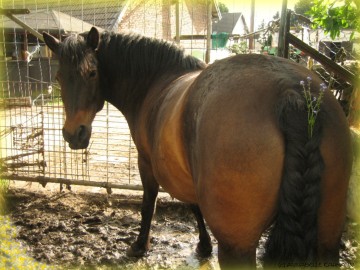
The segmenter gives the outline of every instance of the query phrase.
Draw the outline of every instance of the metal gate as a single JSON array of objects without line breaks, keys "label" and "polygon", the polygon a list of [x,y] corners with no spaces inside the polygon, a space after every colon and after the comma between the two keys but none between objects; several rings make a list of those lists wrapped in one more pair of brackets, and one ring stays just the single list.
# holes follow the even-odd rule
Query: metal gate
[{"label": "metal gate", "polygon": [[[46,31],[60,39],[67,35],[88,31],[93,24],[102,30],[119,31],[134,31],[148,36],[180,42],[175,36],[182,34],[206,34],[209,20],[214,7],[208,6],[214,1],[208,0],[200,0],[183,1],[163,0],[159,1],[147,0],[136,1],[122,0],[90,1],[86,3],[69,0],[2,1],[0,28],[0,61],[1,65],[0,82],[0,115],[1,119],[0,128],[1,152],[0,158],[1,178],[37,182],[44,184],[50,182],[71,185],[96,186],[108,188],[142,189],[137,164],[137,152],[130,135],[127,123],[121,113],[109,104],[105,104],[104,109],[98,113],[93,123],[93,131],[89,147],[84,150],[71,150],[62,138],[62,127],[65,119],[58,86],[55,80],[55,74],[58,64],[57,59],[45,45],[42,40],[41,32]],[[182,43],[189,53],[205,56],[206,41],[191,40]]]},{"label": "metal gate", "polygon": [[[137,166],[137,154],[136,149],[132,141],[126,120],[117,109],[106,103],[104,108],[96,117],[93,123],[93,132],[90,145],[86,150],[71,150],[63,140],[61,131],[64,120],[63,106],[55,90],[55,94],[46,94],[42,93],[27,106],[23,104],[24,97],[12,98],[4,98],[1,113],[1,160],[1,177],[5,179],[32,181],[41,182],[44,186],[47,182],[60,183],[68,185],[74,184],[81,185],[99,186],[107,188],[121,188],[140,189],[140,181]],[[20,83],[2,83],[2,89],[11,88],[6,91],[19,91]],[[21,87],[23,90],[31,88],[31,84],[22,83]]]}]

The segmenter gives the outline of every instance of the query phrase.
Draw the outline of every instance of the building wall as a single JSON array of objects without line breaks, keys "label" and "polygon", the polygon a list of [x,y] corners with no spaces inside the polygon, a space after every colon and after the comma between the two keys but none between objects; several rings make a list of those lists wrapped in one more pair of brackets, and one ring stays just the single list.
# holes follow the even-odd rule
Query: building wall
[{"label": "building wall", "polygon": [[[176,35],[176,0],[135,0],[130,3],[119,25],[119,31],[131,32],[135,32],[146,36],[173,41]],[[207,31],[207,22],[208,18],[207,13],[207,0],[179,0],[180,28],[180,35],[206,35]],[[190,54],[192,50],[206,49],[206,40],[181,40],[180,45],[184,47]]]}]

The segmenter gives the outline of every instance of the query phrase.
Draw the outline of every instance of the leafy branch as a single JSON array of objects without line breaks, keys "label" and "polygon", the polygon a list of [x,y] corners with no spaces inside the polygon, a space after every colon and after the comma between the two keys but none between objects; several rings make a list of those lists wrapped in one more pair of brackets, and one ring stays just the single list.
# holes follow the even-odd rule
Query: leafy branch
[{"label": "leafy branch", "polygon": [[311,9],[305,14],[311,16],[313,24],[312,27],[315,28],[320,28],[324,29],[325,33],[330,35],[331,38],[334,39],[339,36],[342,29],[350,29],[353,31],[351,35],[350,39],[353,39],[355,32],[360,32],[360,11],[359,7],[360,3],[360,0],[314,0]]}]

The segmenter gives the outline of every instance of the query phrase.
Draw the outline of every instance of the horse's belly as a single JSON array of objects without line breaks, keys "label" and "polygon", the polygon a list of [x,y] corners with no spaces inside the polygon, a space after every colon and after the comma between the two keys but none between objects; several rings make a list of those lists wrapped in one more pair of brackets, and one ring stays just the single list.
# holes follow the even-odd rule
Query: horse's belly
[{"label": "horse's belly", "polygon": [[154,174],[158,182],[163,189],[173,197],[181,201],[189,203],[196,203],[196,198],[195,189],[192,178],[188,171],[184,170],[179,162],[174,160],[174,157],[169,157],[163,158],[158,159],[155,163],[154,170]]},{"label": "horse's belly", "polygon": [[171,91],[169,91],[158,112],[158,120],[155,127],[155,137],[152,154],[152,161],[153,171],[157,181],[164,189],[168,193],[175,198],[188,203],[197,203],[195,189],[185,148],[185,144],[183,136],[183,127],[184,125],[182,116],[184,109],[184,103],[186,99],[188,91],[188,87],[194,78],[199,73],[193,73],[176,81],[171,87]]}]

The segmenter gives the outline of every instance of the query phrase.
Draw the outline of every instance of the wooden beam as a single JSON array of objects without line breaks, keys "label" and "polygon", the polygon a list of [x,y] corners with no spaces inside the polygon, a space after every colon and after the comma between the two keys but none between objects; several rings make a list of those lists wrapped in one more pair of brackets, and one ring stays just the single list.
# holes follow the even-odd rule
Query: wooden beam
[{"label": "wooden beam", "polygon": [[[0,8],[0,14],[3,15],[7,16],[10,19],[19,25],[37,38],[42,41],[44,41],[42,34],[41,34],[25,23],[13,15],[16,14],[29,14],[30,12],[29,10],[25,9],[4,9]],[[24,13],[19,13],[22,12]]]},{"label": "wooden beam", "polygon": [[31,12],[27,9],[6,9],[0,8],[0,15],[5,15],[6,17],[8,13],[17,15],[24,14],[28,14]]}]

